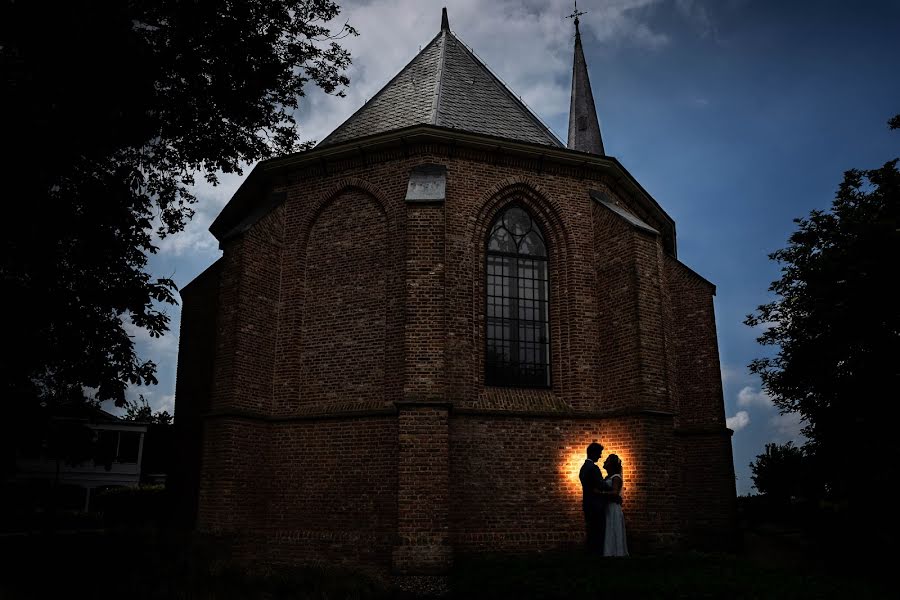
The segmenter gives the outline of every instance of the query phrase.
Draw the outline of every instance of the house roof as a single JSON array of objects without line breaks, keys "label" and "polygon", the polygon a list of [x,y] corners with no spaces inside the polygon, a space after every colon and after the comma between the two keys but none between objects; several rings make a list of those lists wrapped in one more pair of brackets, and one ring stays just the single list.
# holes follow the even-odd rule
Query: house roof
[{"label": "house roof", "polygon": [[417,125],[432,125],[525,142],[557,147],[565,147],[548,128],[450,31],[445,8],[441,31],[384,87],[355,113],[323,140],[317,147],[323,147],[377,134]]}]

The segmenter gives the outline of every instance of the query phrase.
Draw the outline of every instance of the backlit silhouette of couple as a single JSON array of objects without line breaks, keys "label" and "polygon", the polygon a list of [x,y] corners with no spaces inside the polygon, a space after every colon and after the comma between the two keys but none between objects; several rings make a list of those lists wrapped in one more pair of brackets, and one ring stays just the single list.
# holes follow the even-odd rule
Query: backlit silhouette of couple
[{"label": "backlit silhouette of couple", "polygon": [[587,548],[589,552],[603,556],[628,556],[625,532],[624,517],[621,506],[621,491],[623,486],[622,471],[622,462],[616,454],[610,454],[605,460],[603,466],[607,473],[605,479],[597,463],[602,456],[603,446],[596,441],[587,446],[587,459],[581,469],[579,475],[583,492],[583,507],[585,519]]}]

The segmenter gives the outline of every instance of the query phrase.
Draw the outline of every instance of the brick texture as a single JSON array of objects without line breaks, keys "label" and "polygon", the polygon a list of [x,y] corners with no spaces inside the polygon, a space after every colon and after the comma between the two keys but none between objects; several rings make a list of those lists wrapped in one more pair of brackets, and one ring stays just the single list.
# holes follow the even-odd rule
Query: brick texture
[{"label": "brick texture", "polygon": [[[671,226],[623,191],[615,178],[591,168],[430,142],[346,155],[289,169],[271,180],[271,191],[286,193],[286,200],[244,232],[223,241],[224,254],[203,293],[186,294],[177,394],[180,414],[193,413],[203,438],[186,449],[200,455],[198,528],[231,534],[245,554],[273,562],[335,562],[372,565],[408,574],[440,572],[451,564],[455,553],[494,551],[527,552],[582,543],[583,526],[577,477],[586,444],[596,439],[625,460],[625,522],[635,552],[682,544],[692,546],[727,538],[733,529],[734,485],[729,431],[725,428],[711,285],[667,252],[673,241],[638,228],[589,197],[597,189],[655,229],[671,232]],[[549,251],[551,385],[550,389],[493,388],[484,385],[485,240],[494,217],[513,201],[525,207],[542,228]],[[446,200],[426,205],[404,202],[411,168],[436,163],[447,168]]]},{"label": "brick texture", "polygon": [[353,397],[353,402],[368,406],[384,404],[385,361],[387,234],[385,218],[378,205],[362,192],[350,190],[341,194],[321,210],[309,235],[305,256],[305,284],[301,294],[305,300],[300,319],[299,366],[299,398],[293,398],[296,406],[336,406]]},{"label": "brick texture", "polygon": [[449,530],[448,501],[450,496],[449,481],[449,441],[448,410],[446,406],[401,404],[398,417],[399,455],[396,467],[398,475],[397,505],[398,509],[398,542],[393,553],[394,572],[416,574],[445,572],[452,560],[448,536]]},{"label": "brick texture", "polygon": [[266,525],[259,531],[266,558],[273,563],[319,563],[379,566],[388,569],[397,531],[398,425],[395,415],[340,419],[320,419],[272,424],[269,429],[273,456],[279,457],[268,465],[269,486]]},{"label": "brick texture", "polygon": [[200,480],[203,442],[203,415],[208,412],[215,365],[216,325],[220,279],[221,261],[217,261],[180,292],[182,300],[180,334],[180,349],[177,368],[177,387],[180,400],[175,406],[176,442],[182,460],[174,461],[166,484],[176,502],[175,511],[179,523],[189,525],[196,521],[200,487],[195,484]]}]

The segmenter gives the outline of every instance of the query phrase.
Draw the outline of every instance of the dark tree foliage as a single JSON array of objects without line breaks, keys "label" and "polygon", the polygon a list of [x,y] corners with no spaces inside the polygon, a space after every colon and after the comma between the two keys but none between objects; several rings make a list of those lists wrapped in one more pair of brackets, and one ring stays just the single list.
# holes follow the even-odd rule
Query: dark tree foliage
[{"label": "dark tree foliage", "polygon": [[[778,297],[746,318],[747,326],[769,326],[757,341],[777,349],[774,355],[752,361],[749,370],[761,376],[762,382],[782,412],[798,412],[807,423],[804,432],[810,441],[808,448],[823,465],[823,478],[831,494],[841,498],[852,494],[860,479],[868,485],[889,485],[896,469],[893,414],[900,382],[900,305],[896,293],[896,268],[900,247],[900,172],[895,158],[876,170],[847,170],[829,212],[814,210],[806,219],[796,219],[797,229],[789,238],[788,246],[769,255],[782,266],[781,277],[769,287]],[[891,120],[892,127],[900,123],[900,115]]]},{"label": "dark tree foliage", "polygon": [[161,425],[169,425],[173,423],[173,416],[166,411],[159,411],[153,412],[146,399],[141,393],[137,400],[126,400],[125,407],[126,411],[122,418],[127,421],[137,421]]},{"label": "dark tree foliage", "polygon": [[792,442],[781,445],[772,443],[765,446],[765,452],[757,456],[754,462],[750,464],[752,474],[751,478],[755,487],[760,493],[765,494],[778,503],[785,503],[793,498],[804,496],[809,494],[808,473],[810,469],[810,458],[802,448],[794,446]]},{"label": "dark tree foliage", "polygon": [[145,267],[157,237],[178,233],[192,216],[194,176],[216,183],[216,172],[240,172],[242,165],[303,148],[293,115],[308,84],[342,96],[350,56],[337,42],[356,32],[346,24],[331,25],[341,10],[332,0],[244,0],[236,3],[205,0],[124,0],[116,2],[4,2],[0,11],[0,62],[3,74],[0,91],[4,104],[4,207],[6,219],[0,261],[0,276],[7,305],[6,348],[12,351],[1,364],[6,397],[60,401],[84,398],[85,387],[94,401],[113,400],[122,407],[128,384],[155,384],[155,365],[138,357],[123,323],[128,322],[156,337],[165,333],[169,321],[164,306],[176,302],[173,280],[148,276]]}]

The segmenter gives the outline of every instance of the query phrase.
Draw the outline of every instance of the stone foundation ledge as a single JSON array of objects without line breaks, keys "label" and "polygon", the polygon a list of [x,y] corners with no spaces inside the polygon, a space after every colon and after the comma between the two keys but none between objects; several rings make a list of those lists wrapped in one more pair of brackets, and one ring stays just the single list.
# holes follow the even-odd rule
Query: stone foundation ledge
[{"label": "stone foundation ledge", "polygon": [[452,564],[452,546],[443,545],[401,545],[394,548],[392,555],[393,572],[398,575],[442,575],[448,572]]},{"label": "stone foundation ledge", "polygon": [[449,577],[445,575],[396,575],[391,578],[392,587],[395,591],[405,595],[409,594],[418,597],[444,597],[449,595],[450,591]]}]

